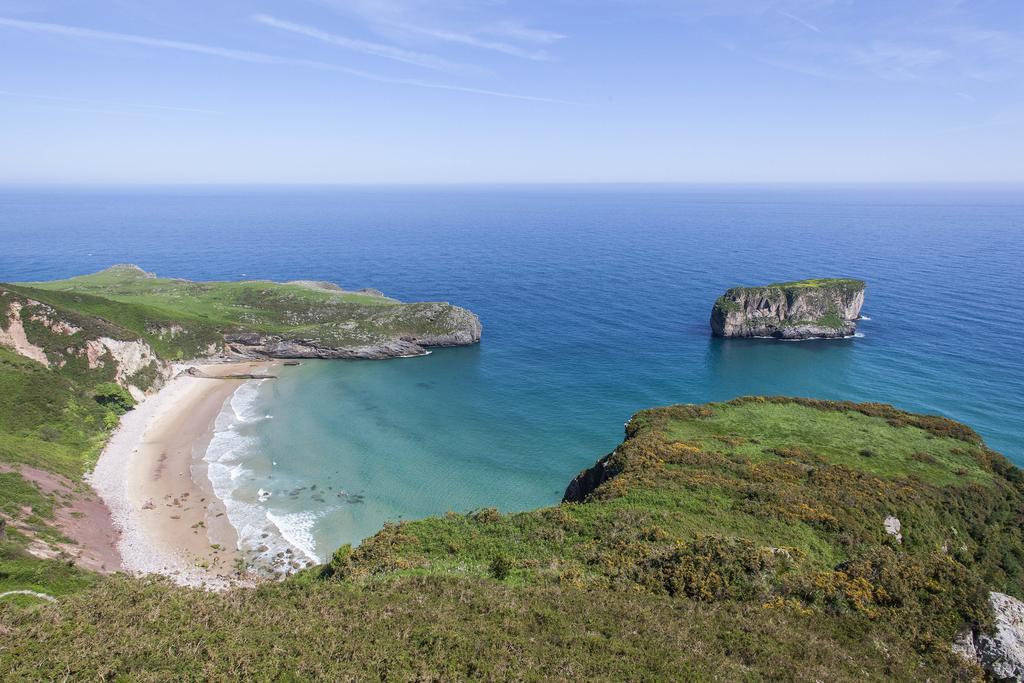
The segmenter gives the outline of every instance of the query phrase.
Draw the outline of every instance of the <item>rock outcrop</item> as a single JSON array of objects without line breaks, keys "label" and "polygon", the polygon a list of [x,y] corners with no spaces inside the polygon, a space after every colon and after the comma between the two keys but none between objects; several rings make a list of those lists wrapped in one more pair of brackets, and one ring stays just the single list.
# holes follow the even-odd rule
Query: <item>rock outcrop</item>
[{"label": "rock outcrop", "polygon": [[[6,302],[6,318],[0,318],[0,346],[7,348],[48,368],[63,368],[75,358],[84,359],[89,371],[113,366],[115,382],[129,391],[137,401],[142,399],[147,392],[157,389],[172,375],[170,365],[159,358],[153,349],[144,339],[118,338],[85,330],[52,306],[5,290],[0,290],[0,315]],[[125,330],[119,330],[127,338],[132,334]],[[105,329],[112,331],[117,328],[107,325]],[[31,336],[25,325],[31,324]]]},{"label": "rock outcrop", "polygon": [[710,323],[714,335],[724,337],[767,337],[783,339],[840,338],[850,336],[855,332],[864,298],[865,282],[853,279],[815,279],[753,287],[738,287],[730,289],[714,303]]},{"label": "rock outcrop", "polygon": [[19,301],[15,300],[10,302],[6,318],[6,325],[0,325],[0,346],[6,346],[18,354],[36,361],[46,367],[50,367],[50,362],[43,348],[32,343],[27,336],[21,314],[24,305]]},{"label": "rock outcrop", "polygon": [[[224,335],[226,355],[237,358],[264,358],[383,359],[425,355],[429,347],[447,347],[468,345],[480,342],[482,326],[478,317],[466,309],[442,303],[408,305],[404,310],[393,307],[382,307],[378,315],[386,317],[401,313],[414,329],[383,339],[376,332],[361,343],[339,343],[335,340],[294,334],[270,334],[255,332],[237,332]],[[391,325],[381,325],[379,329],[389,329]],[[407,313],[411,309],[415,309],[412,314]]]},{"label": "rock outcrop", "polygon": [[602,484],[616,476],[621,471],[621,467],[614,461],[615,451],[599,460],[591,467],[584,470],[574,477],[567,487],[563,495],[562,502],[573,502],[580,503],[585,502],[588,496]]},{"label": "rock outcrop", "polygon": [[1024,602],[1003,593],[992,592],[988,598],[994,617],[994,627],[988,632],[966,631],[957,638],[953,646],[955,652],[969,661],[975,662],[993,679],[999,681],[1024,681]]}]

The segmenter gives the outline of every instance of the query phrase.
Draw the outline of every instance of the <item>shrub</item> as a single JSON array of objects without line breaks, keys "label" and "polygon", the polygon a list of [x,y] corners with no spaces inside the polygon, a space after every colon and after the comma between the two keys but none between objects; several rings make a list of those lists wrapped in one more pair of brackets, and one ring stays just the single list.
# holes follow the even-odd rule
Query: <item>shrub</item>
[{"label": "shrub", "polygon": [[637,581],[657,591],[702,601],[748,598],[757,592],[758,577],[763,573],[771,573],[789,564],[791,554],[770,548],[760,547],[749,540],[699,535],[695,540],[679,545],[667,554],[660,553],[637,566]]},{"label": "shrub", "polygon": [[45,426],[40,429],[39,437],[43,440],[49,442],[59,442],[62,436],[62,432],[57,428],[50,426]]},{"label": "shrub", "polygon": [[94,397],[97,402],[113,411],[119,415],[131,410],[135,406],[135,401],[127,390],[115,383],[108,382],[98,385],[94,391]]},{"label": "shrub", "polygon": [[329,562],[324,569],[323,573],[325,577],[332,577],[342,579],[346,578],[351,572],[353,564],[352,559],[353,550],[351,544],[344,544],[334,552]]},{"label": "shrub", "polygon": [[482,523],[495,523],[501,520],[501,515],[496,508],[482,508],[469,513],[473,520]]},{"label": "shrub", "polygon": [[489,572],[492,577],[499,580],[503,580],[508,577],[513,566],[511,561],[505,554],[498,554],[493,557],[489,565]]}]

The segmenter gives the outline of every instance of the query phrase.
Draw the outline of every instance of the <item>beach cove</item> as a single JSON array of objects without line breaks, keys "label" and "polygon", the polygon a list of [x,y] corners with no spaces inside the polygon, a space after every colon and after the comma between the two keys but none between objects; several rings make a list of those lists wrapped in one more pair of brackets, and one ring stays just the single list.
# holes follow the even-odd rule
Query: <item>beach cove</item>
[{"label": "beach cove", "polygon": [[267,373],[274,364],[261,362],[202,364],[202,377],[184,373],[185,366],[176,366],[176,376],[123,417],[119,426],[112,435],[88,479],[107,506],[121,535],[118,545],[124,571],[135,574],[159,573],[186,585],[224,587],[237,579],[237,534],[227,518],[223,503],[215,494],[202,457],[213,436],[216,419],[228,398],[248,380],[223,378],[227,375]]}]

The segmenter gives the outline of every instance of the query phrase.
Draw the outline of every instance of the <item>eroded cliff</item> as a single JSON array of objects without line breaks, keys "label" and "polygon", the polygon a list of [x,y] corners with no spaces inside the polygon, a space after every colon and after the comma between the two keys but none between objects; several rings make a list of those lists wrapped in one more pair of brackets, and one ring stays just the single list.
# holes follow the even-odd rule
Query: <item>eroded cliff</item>
[{"label": "eroded cliff", "polygon": [[854,334],[864,300],[865,283],[861,280],[832,278],[806,280],[761,286],[732,288],[716,300],[711,314],[710,323],[714,335],[724,337],[769,337],[783,339],[840,338]]}]

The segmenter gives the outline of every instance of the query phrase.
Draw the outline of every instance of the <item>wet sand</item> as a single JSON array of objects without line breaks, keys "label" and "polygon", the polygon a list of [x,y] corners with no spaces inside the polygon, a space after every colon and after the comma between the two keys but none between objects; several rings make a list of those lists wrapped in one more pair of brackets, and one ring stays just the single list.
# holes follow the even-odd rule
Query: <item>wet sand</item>
[{"label": "wet sand", "polygon": [[117,432],[111,438],[89,480],[108,506],[121,533],[119,545],[124,569],[135,574],[161,573],[183,584],[218,588],[236,582],[237,537],[226,516],[224,506],[214,493],[202,457],[212,437],[216,418],[228,398],[246,379],[217,379],[230,374],[266,374],[273,364],[266,361],[199,366],[204,376],[179,375],[125,416]]}]

